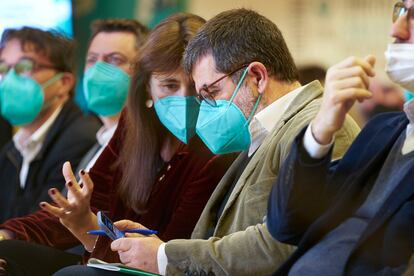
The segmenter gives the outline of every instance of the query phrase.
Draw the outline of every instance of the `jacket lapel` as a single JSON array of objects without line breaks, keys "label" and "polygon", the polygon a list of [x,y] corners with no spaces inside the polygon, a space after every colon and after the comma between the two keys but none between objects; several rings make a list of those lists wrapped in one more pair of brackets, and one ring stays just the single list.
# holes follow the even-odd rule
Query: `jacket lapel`
[{"label": "jacket lapel", "polygon": [[[373,173],[377,174],[381,168],[387,156],[393,145],[407,125],[408,121],[400,121],[397,125],[393,124],[388,124],[373,134],[369,133],[371,140],[368,141],[363,138],[355,141],[350,149],[344,157],[336,170],[342,173],[345,171],[354,172],[347,177],[342,185],[343,189],[338,194],[335,205],[315,222],[308,230],[306,236],[302,239],[301,246],[307,248],[314,244],[318,241],[328,232],[332,230],[352,214],[361,203],[358,199],[368,184],[372,184],[376,177]],[[356,155],[360,161],[355,163]],[[340,178],[334,175],[332,179]],[[350,168],[346,168],[351,164]]]},{"label": "jacket lapel", "polygon": [[406,201],[409,198],[414,194],[414,187],[413,183],[414,175],[414,159],[410,160],[409,170],[405,172],[405,174],[398,185],[374,217],[359,241],[357,246],[359,245],[370,236],[390,218]]}]

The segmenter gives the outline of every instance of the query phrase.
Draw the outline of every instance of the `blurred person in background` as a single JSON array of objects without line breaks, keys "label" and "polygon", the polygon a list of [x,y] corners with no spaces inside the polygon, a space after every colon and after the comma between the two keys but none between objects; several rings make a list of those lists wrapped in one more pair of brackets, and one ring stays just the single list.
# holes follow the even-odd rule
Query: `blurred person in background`
[{"label": "blurred person in background", "polygon": [[372,93],[372,97],[358,104],[358,107],[365,122],[365,123],[375,116],[381,113],[386,112],[394,112],[403,110],[404,100],[404,96],[403,92],[396,84],[392,83],[385,83],[385,82],[375,78],[373,78],[369,84],[369,89]]},{"label": "blurred person in background", "polygon": [[323,86],[325,81],[326,71],[322,66],[318,65],[305,65],[307,66],[302,66],[298,68],[299,78],[299,82],[303,85],[305,85],[315,80],[318,80],[321,84]]},{"label": "blurred person in background", "polygon": [[73,42],[57,33],[26,27],[20,29],[6,29],[0,41],[0,108],[2,116],[13,126],[18,126],[19,129],[10,142],[4,146],[0,153],[0,179],[2,190],[0,194],[0,222],[13,217],[25,215],[39,209],[38,204],[48,198],[48,190],[57,185],[57,189],[63,189],[64,179],[61,174],[61,165],[69,159],[75,166],[79,163],[82,157],[96,141],[95,134],[101,123],[96,117],[86,117],[72,100],[75,79],[73,66],[74,56]]}]

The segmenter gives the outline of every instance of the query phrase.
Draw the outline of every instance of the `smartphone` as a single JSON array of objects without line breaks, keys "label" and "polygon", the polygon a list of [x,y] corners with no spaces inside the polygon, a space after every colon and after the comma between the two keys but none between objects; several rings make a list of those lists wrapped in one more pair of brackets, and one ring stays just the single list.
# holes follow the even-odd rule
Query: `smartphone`
[{"label": "smartphone", "polygon": [[125,237],[125,233],[114,226],[112,221],[101,211],[98,211],[97,213],[98,223],[101,229],[105,232],[107,236],[113,240],[114,240]]}]

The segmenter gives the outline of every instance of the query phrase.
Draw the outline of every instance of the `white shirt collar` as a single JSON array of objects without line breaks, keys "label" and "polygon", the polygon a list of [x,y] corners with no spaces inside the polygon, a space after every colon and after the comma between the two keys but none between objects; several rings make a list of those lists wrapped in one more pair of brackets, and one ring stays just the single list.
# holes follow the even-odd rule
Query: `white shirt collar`
[{"label": "white shirt collar", "polygon": [[305,86],[302,86],[288,93],[275,101],[255,115],[251,121],[249,125],[249,130],[251,139],[251,143],[249,149],[248,156],[251,156],[259,147],[269,132],[274,128],[277,123],[282,117],[285,112],[296,96],[303,90]]},{"label": "white shirt collar", "polygon": [[118,123],[116,123],[116,124],[109,128],[107,128],[104,126],[101,127],[96,134],[96,138],[98,142],[101,147],[89,161],[85,168],[84,169],[85,171],[89,171],[94,165],[101,154],[109,142],[116,130],[118,125]]},{"label": "white shirt collar", "polygon": [[23,189],[25,186],[30,164],[40,152],[43,146],[43,144],[49,130],[53,124],[60,113],[63,107],[61,104],[53,113],[33,134],[27,138],[27,136],[21,128],[13,137],[13,141],[16,148],[20,153],[22,157],[22,166],[19,173],[20,187]]},{"label": "white shirt collar", "polygon": [[107,128],[104,126],[101,127],[96,134],[96,138],[98,143],[103,147],[105,147],[106,146],[113,135],[118,125],[118,123],[115,124],[109,128]]}]

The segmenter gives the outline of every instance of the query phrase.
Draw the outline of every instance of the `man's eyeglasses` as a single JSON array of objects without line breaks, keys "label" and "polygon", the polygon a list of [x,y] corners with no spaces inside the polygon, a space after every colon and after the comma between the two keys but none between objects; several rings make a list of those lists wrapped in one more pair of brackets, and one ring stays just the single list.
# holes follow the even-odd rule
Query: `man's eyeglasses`
[{"label": "man's eyeglasses", "polygon": [[227,74],[226,74],[215,81],[208,85],[205,84],[200,90],[198,97],[200,101],[204,101],[211,106],[217,106],[217,104],[214,98],[213,94],[209,89],[216,84],[225,78],[231,76],[240,70],[248,66],[248,63],[246,66],[246,64],[242,66],[241,66]]},{"label": "man's eyeglasses", "polygon": [[55,66],[51,65],[41,64],[30,58],[23,58],[13,65],[8,64],[3,61],[0,62],[0,77],[4,77],[11,68],[14,68],[16,73],[19,75],[30,75],[36,71],[42,69],[56,69]]},{"label": "man's eyeglasses", "polygon": [[392,18],[393,22],[397,21],[397,19],[407,13],[407,20],[410,26],[410,27],[414,28],[414,14],[413,9],[414,5],[409,8],[406,7],[404,3],[405,2],[397,2],[394,6],[393,12],[393,16]]}]

